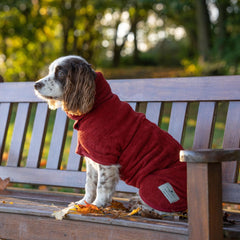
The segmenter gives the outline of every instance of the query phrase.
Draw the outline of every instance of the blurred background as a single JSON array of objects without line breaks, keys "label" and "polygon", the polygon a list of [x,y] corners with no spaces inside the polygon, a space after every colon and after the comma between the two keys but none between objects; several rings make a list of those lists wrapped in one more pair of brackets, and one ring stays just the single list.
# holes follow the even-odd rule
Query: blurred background
[{"label": "blurred background", "polygon": [[46,74],[49,63],[60,56],[72,54],[81,55],[93,64],[95,68],[104,72],[106,78],[129,78],[191,76],[202,75],[216,75],[239,74],[240,48],[240,1],[236,0],[125,0],[118,1],[113,0],[0,0],[0,73],[5,81],[35,81]]}]

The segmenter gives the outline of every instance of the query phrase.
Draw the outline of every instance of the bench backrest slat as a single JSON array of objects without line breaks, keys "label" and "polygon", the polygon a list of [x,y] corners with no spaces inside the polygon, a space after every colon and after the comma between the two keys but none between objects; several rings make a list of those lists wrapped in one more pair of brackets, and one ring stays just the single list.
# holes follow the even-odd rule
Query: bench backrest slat
[{"label": "bench backrest slat", "polygon": [[216,109],[216,102],[200,102],[199,106],[197,119],[195,133],[193,145],[193,149],[209,149],[212,141],[212,135],[214,124],[215,115]]},{"label": "bench backrest slat", "polygon": [[115,80],[110,80],[109,82],[114,93],[118,94],[121,100],[129,102],[143,102],[145,101],[149,102],[160,101],[164,102],[193,101],[239,101],[239,95],[240,89],[239,82],[240,76],[215,76],[213,77],[196,77],[178,78],[146,79],[137,79]]},{"label": "bench backrest slat", "polygon": [[82,165],[82,161],[83,161],[79,155],[75,154],[75,150],[77,145],[77,132],[74,128],[73,133],[71,143],[69,156],[67,166],[67,170],[80,170]]},{"label": "bench backrest slat", "polygon": [[150,102],[147,104],[146,113],[146,118],[154,123],[158,125],[161,118],[162,112],[162,103],[160,102]]},{"label": "bench backrest slat", "polygon": [[40,163],[43,146],[44,141],[46,132],[47,124],[49,113],[48,105],[45,103],[39,103],[37,106],[34,122],[32,132],[31,142],[30,145],[27,160],[26,167],[36,168],[39,167],[39,163]]},{"label": "bench backrest slat", "polygon": [[21,158],[21,156],[24,144],[27,127],[29,118],[30,110],[30,103],[19,103],[18,105],[15,122],[12,138],[11,144],[9,152],[7,166],[14,167],[15,167],[19,166]]},{"label": "bench backrest slat", "polygon": [[137,102],[129,102],[129,104],[132,108],[135,112],[137,108]]},{"label": "bench backrest slat", "polygon": [[5,142],[6,138],[7,131],[9,123],[10,114],[11,110],[11,103],[0,103],[0,136],[0,163],[1,165],[2,155],[4,151]]},{"label": "bench backrest slat", "polygon": [[184,133],[185,122],[188,104],[187,102],[173,102],[171,112],[169,126],[168,131],[178,142],[182,142],[182,138]]},{"label": "bench backrest slat", "polygon": [[[229,105],[226,122],[225,130],[223,140],[223,148],[239,148],[240,140],[240,102],[230,102]],[[236,162],[227,162],[223,163],[223,177],[224,181],[229,182],[236,182],[238,177],[239,167],[239,162],[234,161]]]},{"label": "bench backrest slat", "polygon": [[49,151],[48,156],[46,168],[49,169],[58,169],[60,168],[61,160],[62,155],[65,141],[67,125],[68,123],[68,119],[65,112],[64,113],[61,109],[57,109],[55,121],[53,131],[52,133],[52,137]]}]

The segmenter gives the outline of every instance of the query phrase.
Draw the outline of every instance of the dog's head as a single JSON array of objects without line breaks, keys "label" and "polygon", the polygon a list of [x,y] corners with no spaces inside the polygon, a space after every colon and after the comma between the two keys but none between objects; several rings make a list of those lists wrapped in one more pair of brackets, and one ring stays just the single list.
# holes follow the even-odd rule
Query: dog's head
[{"label": "dog's head", "polygon": [[63,110],[72,114],[77,115],[85,114],[91,110],[94,104],[95,94],[95,79],[96,75],[90,64],[86,60],[81,57],[77,56],[67,56],[65,57],[61,57],[52,62],[49,67],[49,74],[45,77],[37,81],[34,86],[36,94],[41,98],[45,99],[48,103],[50,109],[55,109],[62,106]]}]

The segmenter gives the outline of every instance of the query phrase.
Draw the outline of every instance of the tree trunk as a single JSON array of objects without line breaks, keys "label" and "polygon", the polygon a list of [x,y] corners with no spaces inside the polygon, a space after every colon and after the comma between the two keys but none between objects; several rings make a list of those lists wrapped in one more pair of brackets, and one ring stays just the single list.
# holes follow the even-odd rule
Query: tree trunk
[{"label": "tree trunk", "polygon": [[198,49],[200,60],[201,61],[205,62],[205,61],[209,60],[210,44],[210,23],[209,14],[206,2],[206,0],[195,0],[196,7],[197,27]]},{"label": "tree trunk", "polygon": [[218,44],[219,53],[220,57],[223,56],[223,51],[225,43],[226,38],[227,40],[226,22],[227,14],[226,10],[229,4],[229,1],[227,0],[219,0],[221,1],[217,1],[217,5],[219,12],[219,14],[217,28]]},{"label": "tree trunk", "polygon": [[139,22],[135,21],[132,23],[132,30],[134,37],[134,51],[133,55],[134,61],[135,64],[139,63],[139,52],[138,48],[137,33],[137,23]]}]

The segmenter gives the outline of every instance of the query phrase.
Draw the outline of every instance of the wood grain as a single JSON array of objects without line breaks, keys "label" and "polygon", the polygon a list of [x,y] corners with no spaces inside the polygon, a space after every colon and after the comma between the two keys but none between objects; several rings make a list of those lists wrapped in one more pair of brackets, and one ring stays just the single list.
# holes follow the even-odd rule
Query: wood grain
[{"label": "wood grain", "polygon": [[46,168],[51,169],[59,169],[61,162],[62,154],[64,149],[64,145],[66,136],[67,125],[68,123],[68,119],[65,112],[64,113],[61,109],[57,109],[56,117],[55,120],[54,125],[51,142],[48,156]]},{"label": "wood grain", "polygon": [[1,115],[0,120],[0,166],[1,164],[3,151],[4,151],[6,136],[9,124],[11,109],[11,104],[9,103],[0,103],[0,111]]},{"label": "wood grain", "polygon": [[[240,102],[230,102],[228,111],[227,116],[225,129],[223,141],[223,148],[239,148],[240,140]],[[222,167],[223,175],[223,180],[226,182],[230,182],[232,183],[237,182],[238,177],[239,173],[239,161],[234,161],[236,162],[223,163]]]},{"label": "wood grain", "polygon": [[[70,220],[56,221],[55,219],[51,218],[35,216],[29,216],[18,214],[0,213],[0,238],[20,239],[43,240],[56,239],[60,240],[62,239],[77,240],[81,238],[98,240],[102,239],[121,240],[130,240],[134,239],[143,240],[150,240],[154,239],[163,240],[187,240],[186,231],[186,226],[174,225],[164,228],[164,223],[162,226],[163,230],[159,227],[160,230],[143,229],[142,227],[148,224],[135,224],[137,227],[130,227],[122,226],[118,223],[113,225],[114,220],[109,221],[109,223],[101,224],[97,220],[92,222],[87,221],[68,221]],[[180,233],[176,230],[179,229]],[[186,232],[184,234],[180,232]]]},{"label": "wood grain", "polygon": [[195,132],[194,140],[193,145],[193,149],[206,149],[210,147],[212,142],[213,132],[216,108],[216,103],[214,102],[200,102],[199,107]]},{"label": "wood grain", "polygon": [[35,168],[39,167],[39,165],[43,148],[43,143],[44,143],[47,125],[48,118],[49,114],[48,105],[45,103],[39,103],[37,107],[32,133],[31,141],[28,154],[27,160],[26,167],[30,167]]},{"label": "wood grain", "polygon": [[174,102],[172,105],[171,113],[170,118],[169,126],[168,130],[169,134],[173,136],[177,141],[181,143],[182,142],[185,126],[185,121],[186,117],[187,109],[188,104],[185,102]]},{"label": "wood grain", "polygon": [[234,161],[238,161],[240,158],[240,149],[217,149],[213,150],[207,149],[209,150],[197,150],[193,151],[189,150],[184,150],[180,151],[180,161],[184,162],[195,163],[218,163]]},{"label": "wood grain", "polygon": [[137,105],[137,103],[135,102],[129,102],[129,104],[132,108],[135,112],[136,111]]},{"label": "wood grain", "polygon": [[[240,85],[239,76],[216,76],[212,77],[198,77],[176,78],[166,78],[144,79],[139,79],[109,80],[109,82],[113,92],[119,95],[120,99],[124,101],[130,101],[135,102],[148,101],[153,102],[161,100],[162,101],[226,101],[230,100],[231,101],[239,100]],[[40,99],[34,94],[34,82],[28,82],[10,83],[4,82],[6,83],[0,83],[0,102],[44,102]]]},{"label": "wood grain", "polygon": [[21,158],[21,156],[24,144],[27,127],[29,118],[30,110],[30,103],[19,103],[18,106],[15,122],[14,127],[11,143],[11,144],[8,157],[7,166],[19,166]]},{"label": "wood grain", "polygon": [[[133,109],[137,111],[138,103],[143,103],[147,105],[146,112],[146,117],[151,121],[158,124],[161,117],[163,106],[166,102],[172,102],[172,107],[168,132],[180,142],[184,133],[186,113],[190,102],[200,102],[194,138],[193,149],[207,149],[211,146],[217,101],[230,101],[227,117],[223,143],[224,150],[184,151],[181,160],[187,162],[188,171],[189,233],[187,226],[178,222],[162,221],[151,224],[144,220],[141,224],[132,218],[131,221],[90,217],[82,218],[75,215],[70,216],[68,220],[57,222],[49,217],[49,211],[45,208],[30,209],[23,206],[0,206],[0,238],[15,239],[79,239],[79,235],[88,239],[162,239],[221,240],[223,236],[222,231],[222,220],[221,209],[222,199],[227,202],[240,203],[239,186],[236,182],[238,173],[238,164],[240,157],[239,147],[240,137],[240,76],[224,76],[220,77],[202,77],[161,79],[109,80],[112,90],[119,95],[121,100],[128,101]],[[79,188],[84,188],[86,173],[77,170],[81,168],[82,160],[75,154],[76,138],[76,130],[73,134],[67,168],[65,171],[59,170],[64,147],[68,120],[64,112],[58,108],[53,130],[47,164],[47,169],[39,169],[40,162],[48,115],[47,105],[34,94],[33,82],[26,83],[0,83],[0,111],[4,113],[0,118],[0,123],[4,130],[0,129],[0,157],[3,151],[12,103],[19,103],[17,111],[7,166],[0,166],[0,178],[10,177],[11,182]],[[39,103],[35,116],[31,142],[26,167],[19,167],[29,116],[31,102]],[[120,181],[116,188],[117,190],[134,193],[138,190]],[[38,195],[40,200],[46,203],[50,197]],[[223,163],[223,186],[221,178],[221,163],[228,160],[228,164]],[[64,203],[60,198],[56,196],[55,200]],[[7,192],[0,195],[7,199]],[[44,231],[39,231],[40,224]],[[18,197],[23,198],[23,193]],[[225,148],[235,148],[230,150]]]},{"label": "wood grain", "polygon": [[221,182],[222,184],[221,175],[221,164],[219,163],[204,164],[188,163],[187,166],[188,188],[188,212],[189,216],[188,220],[189,226],[189,240],[219,240],[223,239],[223,232],[222,228],[223,224],[222,215],[222,199]]},{"label": "wood grain", "polygon": [[81,170],[81,164],[83,160],[81,160],[81,158],[77,153],[76,155],[75,151],[77,144],[77,132],[74,128],[73,133],[71,143],[70,151],[67,165],[67,170]]},{"label": "wood grain", "polygon": [[160,102],[150,102],[147,104],[146,113],[146,118],[157,125],[158,125],[161,118],[162,110],[162,103]]}]

